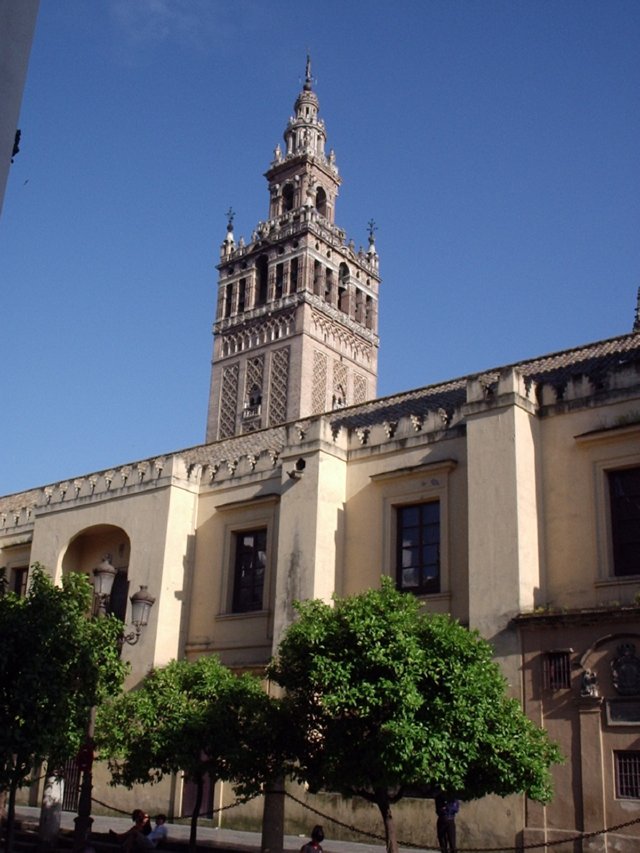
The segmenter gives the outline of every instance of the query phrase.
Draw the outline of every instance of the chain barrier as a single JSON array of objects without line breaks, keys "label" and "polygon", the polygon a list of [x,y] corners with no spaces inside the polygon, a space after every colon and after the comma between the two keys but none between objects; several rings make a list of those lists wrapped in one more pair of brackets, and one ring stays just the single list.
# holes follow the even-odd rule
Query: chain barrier
[{"label": "chain barrier", "polygon": [[[521,844],[507,847],[457,847],[459,853],[515,853],[521,853],[526,850],[547,849],[564,844],[572,843],[579,840],[584,840],[609,833],[614,833],[621,829],[640,823],[640,817],[632,820],[599,830],[586,833],[579,833],[560,840],[531,843],[525,845]],[[351,824],[346,823],[316,809],[285,790],[285,795],[314,814],[330,822],[350,831],[363,836],[384,842],[386,841],[384,836],[358,828]],[[406,848],[419,849],[425,850],[424,845],[420,845],[410,842],[399,841],[398,845]]]},{"label": "chain barrier", "polygon": [[[600,830],[585,833],[578,833],[562,839],[504,847],[458,847],[459,853],[515,853],[522,853],[527,850],[548,849],[558,846],[588,839],[618,831],[636,824],[640,823],[640,817]],[[324,820],[356,834],[365,837],[385,843],[385,836],[353,826],[315,808],[284,790],[284,795],[301,806]],[[212,816],[236,807],[249,801],[245,799],[238,799],[234,802],[206,812],[199,813],[198,818]],[[92,802],[102,806],[114,812],[129,816],[130,812],[108,804],[92,796]],[[399,846],[412,849],[425,849],[424,845],[419,845],[412,842],[398,841]],[[188,815],[181,815],[181,819],[192,817]]]},{"label": "chain barrier", "polygon": [[[197,817],[199,818],[212,816],[224,811],[229,810],[247,802],[254,798],[257,795],[253,795],[249,798],[238,799],[233,803],[214,809],[199,813]],[[124,810],[104,802],[92,796],[92,802],[104,807],[114,812],[130,817],[132,811],[128,810]],[[192,815],[179,815],[177,819],[188,819],[192,817]]]}]

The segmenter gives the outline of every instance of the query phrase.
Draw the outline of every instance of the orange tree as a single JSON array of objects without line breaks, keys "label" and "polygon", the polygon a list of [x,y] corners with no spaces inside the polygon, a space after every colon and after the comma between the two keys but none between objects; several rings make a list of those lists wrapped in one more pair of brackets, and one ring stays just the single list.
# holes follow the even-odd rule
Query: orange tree
[{"label": "orange tree", "polygon": [[28,595],[21,597],[9,591],[0,596],[0,790],[8,793],[6,850],[12,847],[16,793],[18,788],[29,783],[32,769],[46,761],[50,771],[55,771],[68,759],[76,755],[84,738],[91,707],[121,690],[126,667],[120,660],[118,640],[123,626],[116,618],[90,619],[92,588],[85,574],[71,573],[63,578],[61,587],[55,586],[40,565],[33,565]]},{"label": "orange tree", "polygon": [[175,661],[151,671],[136,689],[99,708],[96,723],[96,740],[100,753],[108,758],[113,784],[132,785],[157,782],[167,774],[182,772],[197,788],[191,819],[189,850],[195,850],[198,821],[206,779],[231,781],[238,796],[248,798],[258,793],[262,782],[280,770],[279,757],[273,745],[280,729],[278,703],[266,696],[258,678],[248,674],[236,675],[213,656],[206,656],[193,661]]},{"label": "orange tree", "polygon": [[383,579],[381,588],[334,601],[334,607],[317,600],[297,604],[298,618],[287,630],[268,675],[286,690],[286,701],[297,760],[292,773],[313,790],[332,790],[347,796],[359,796],[377,805],[384,823],[387,850],[396,853],[398,845],[391,807],[410,790],[430,795],[439,790],[466,800],[494,793],[502,796],[520,792],[542,802],[551,799],[550,766],[561,759],[557,747],[526,717],[517,701],[506,694],[506,683],[493,659],[490,645],[446,615],[423,614],[415,597],[396,591],[389,579]]}]

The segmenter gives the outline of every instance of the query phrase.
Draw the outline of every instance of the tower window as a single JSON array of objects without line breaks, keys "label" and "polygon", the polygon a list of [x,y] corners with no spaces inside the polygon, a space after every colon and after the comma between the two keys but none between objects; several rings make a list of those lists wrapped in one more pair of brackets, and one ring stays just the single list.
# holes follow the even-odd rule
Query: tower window
[{"label": "tower window", "polygon": [[327,268],[325,275],[325,301],[331,304],[332,300],[333,290],[333,271]]},{"label": "tower window", "polygon": [[282,195],[283,201],[283,211],[286,212],[293,210],[294,204],[294,188],[292,184],[286,184],[283,189]]},{"label": "tower window", "polygon": [[339,269],[339,288],[338,293],[340,310],[346,313],[348,312],[348,292],[349,270],[348,266],[344,263],[341,263]]},{"label": "tower window", "polygon": [[321,264],[318,260],[314,261],[313,286],[313,291],[315,295],[320,295],[321,279]]},{"label": "tower window", "polygon": [[365,302],[365,314],[364,323],[367,329],[371,329],[373,326],[373,304],[371,296],[367,296]]},{"label": "tower window", "polygon": [[284,267],[283,263],[278,263],[276,266],[275,296],[276,299],[280,299],[283,295],[284,271]]},{"label": "tower window", "polygon": [[231,284],[226,286],[225,291],[224,313],[223,316],[228,317],[231,315],[232,307],[232,297],[233,289]]},{"label": "tower window", "polygon": [[290,263],[290,285],[289,290],[291,294],[297,291],[298,283],[298,275],[299,263],[298,258],[293,258]]},{"label": "tower window", "polygon": [[268,260],[265,254],[258,258],[256,265],[257,283],[257,296],[256,305],[263,305],[267,303],[268,285]]},{"label": "tower window", "polygon": [[327,196],[325,191],[322,187],[318,187],[316,193],[315,202],[315,206],[317,210],[321,215],[326,217],[327,213]]},{"label": "tower window", "polygon": [[242,278],[239,282],[238,291],[238,313],[245,311],[246,291],[246,279]]}]

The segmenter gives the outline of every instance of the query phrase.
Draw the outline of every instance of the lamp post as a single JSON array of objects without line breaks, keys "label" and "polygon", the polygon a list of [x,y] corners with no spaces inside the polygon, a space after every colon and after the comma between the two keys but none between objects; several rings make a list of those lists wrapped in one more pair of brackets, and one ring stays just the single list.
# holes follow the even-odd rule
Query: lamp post
[{"label": "lamp post", "polygon": [[[82,774],[77,815],[74,820],[75,825],[74,836],[74,851],[81,851],[87,845],[93,821],[91,814],[92,792],[92,766],[94,755],[94,734],[96,710],[94,706],[91,710],[84,744],[78,753],[78,767]],[[94,616],[100,618],[106,616],[114,580],[117,572],[111,562],[111,555],[107,554],[93,571],[94,577]],[[156,599],[148,593],[147,586],[141,585],[139,591],[131,596],[133,632],[120,634],[119,642],[120,646],[124,643],[135,645],[140,638],[143,629],[148,623],[149,613]]]}]

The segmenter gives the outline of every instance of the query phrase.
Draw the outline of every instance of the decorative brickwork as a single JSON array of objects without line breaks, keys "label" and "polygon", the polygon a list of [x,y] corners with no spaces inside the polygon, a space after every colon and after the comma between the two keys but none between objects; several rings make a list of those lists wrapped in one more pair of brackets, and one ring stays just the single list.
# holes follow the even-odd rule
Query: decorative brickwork
[{"label": "decorative brickwork", "polygon": [[256,388],[261,395],[263,386],[264,364],[264,354],[253,358],[248,359],[245,380],[245,405],[255,405],[257,401],[249,400]]},{"label": "decorative brickwork", "polygon": [[313,381],[312,402],[312,413],[317,414],[325,411],[327,407],[326,402],[328,365],[327,364],[327,356],[319,350],[314,350],[314,357]]},{"label": "decorative brickwork", "polygon": [[332,408],[340,408],[347,405],[347,389],[348,373],[347,366],[341,361],[335,360],[333,368]]},{"label": "decorative brickwork", "polygon": [[365,377],[356,373],[354,376],[353,403],[356,404],[364,403],[367,399],[367,381]]},{"label": "decorative brickwork", "polygon": [[284,347],[273,352],[271,363],[268,426],[277,425],[286,421],[287,411],[287,396],[289,376],[289,369],[290,347]]},{"label": "decorative brickwork", "polygon": [[237,363],[224,368],[223,372],[221,402],[220,409],[220,422],[218,438],[222,439],[232,437],[236,432],[236,415],[238,395],[239,375],[239,366]]}]

